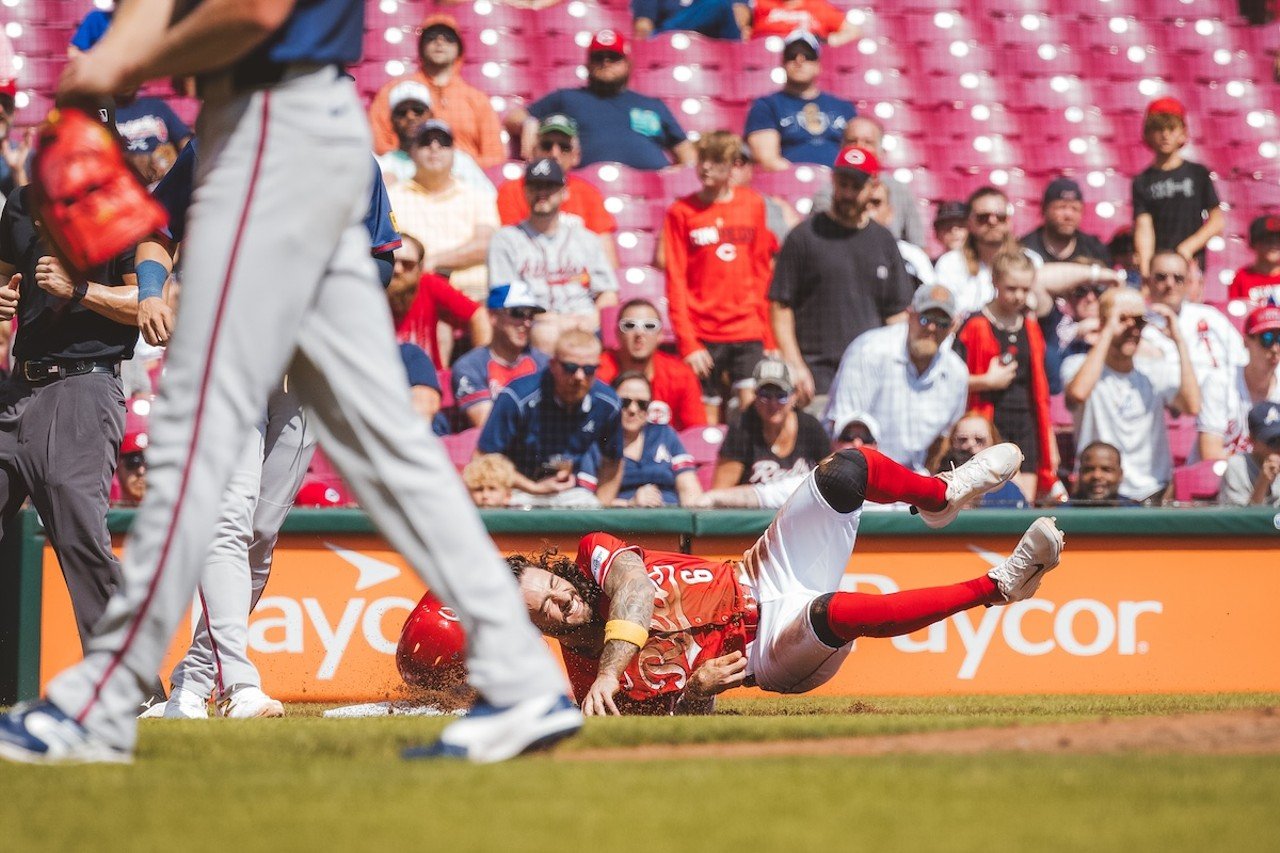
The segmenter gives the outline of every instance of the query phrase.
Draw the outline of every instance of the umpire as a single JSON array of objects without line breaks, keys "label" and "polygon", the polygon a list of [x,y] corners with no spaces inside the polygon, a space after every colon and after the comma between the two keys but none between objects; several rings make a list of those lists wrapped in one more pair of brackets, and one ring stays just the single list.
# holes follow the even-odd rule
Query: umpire
[{"label": "umpire", "polygon": [[137,297],[132,252],[90,272],[87,282],[73,283],[55,258],[33,215],[29,187],[21,187],[9,194],[0,217],[0,322],[18,317],[12,376],[0,383],[0,498],[4,537],[17,531],[13,522],[28,495],[41,518],[67,583],[83,647],[121,576],[120,564],[112,552],[106,521],[110,486],[124,430],[125,404],[120,376],[120,361],[130,358],[137,338]]}]

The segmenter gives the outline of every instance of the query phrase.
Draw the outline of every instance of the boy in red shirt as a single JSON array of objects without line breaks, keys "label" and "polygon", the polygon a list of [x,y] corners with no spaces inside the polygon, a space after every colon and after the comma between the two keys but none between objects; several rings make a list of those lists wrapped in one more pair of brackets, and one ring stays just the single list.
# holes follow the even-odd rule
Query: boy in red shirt
[{"label": "boy in red shirt", "polygon": [[742,138],[723,130],[702,135],[695,146],[701,190],[676,201],[667,212],[662,240],[665,247],[669,311],[679,353],[703,382],[703,399],[709,422],[717,423],[726,388],[733,388],[743,409],[753,400],[752,371],[766,350],[776,348],[769,321],[767,295],[776,240],[767,227],[764,198],[750,188],[731,185],[733,166],[742,156]]},{"label": "boy in red shirt", "polygon": [[1260,216],[1251,223],[1249,233],[1250,246],[1256,255],[1252,265],[1240,268],[1236,273],[1229,290],[1229,298],[1233,300],[1244,300],[1256,304],[1265,304],[1270,300],[1280,305],[1280,216]]}]

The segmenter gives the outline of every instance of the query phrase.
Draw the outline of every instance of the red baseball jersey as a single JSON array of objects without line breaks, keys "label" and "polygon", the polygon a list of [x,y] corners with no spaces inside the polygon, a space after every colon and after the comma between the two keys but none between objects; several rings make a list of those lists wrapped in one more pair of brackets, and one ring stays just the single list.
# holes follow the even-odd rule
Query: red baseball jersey
[{"label": "red baseball jersey", "polygon": [[1280,305],[1280,276],[1274,276],[1256,273],[1252,271],[1246,266],[1238,270],[1229,288],[1229,299],[1236,300],[1245,300],[1260,305],[1265,304],[1271,299]]},{"label": "red baseball jersey", "polygon": [[[653,399],[649,409],[648,419],[651,423],[668,424],[678,432],[693,426],[705,426],[707,422],[699,380],[690,367],[681,360],[659,350],[654,352],[652,362],[654,371],[651,381]],[[596,376],[603,382],[611,384],[620,372],[615,351],[604,351]]]},{"label": "red baseball jersey", "polygon": [[[645,702],[667,696],[674,702],[687,683],[689,675],[704,661],[744,648],[753,639],[759,612],[753,597],[736,579],[737,563],[707,561],[696,556],[670,552],[645,550],[605,533],[595,532],[581,538],[576,561],[578,568],[602,588],[617,554],[630,550],[642,558],[657,595],[648,640],[621,677],[621,693],[635,702]],[[598,661],[561,649],[576,698],[583,697],[596,677]],[[602,621],[608,618],[609,599],[602,597],[596,608]]]}]

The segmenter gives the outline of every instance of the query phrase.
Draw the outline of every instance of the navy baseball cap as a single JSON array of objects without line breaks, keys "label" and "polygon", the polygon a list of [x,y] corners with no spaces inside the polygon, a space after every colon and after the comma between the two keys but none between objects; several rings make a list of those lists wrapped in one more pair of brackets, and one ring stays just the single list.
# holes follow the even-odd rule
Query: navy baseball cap
[{"label": "navy baseball cap", "polygon": [[1280,216],[1270,215],[1256,217],[1251,223],[1249,230],[1249,242],[1252,246],[1268,238],[1280,237]]},{"label": "navy baseball cap", "polygon": [[1064,177],[1059,177],[1050,182],[1045,191],[1042,202],[1042,207],[1046,207],[1054,201],[1083,201],[1083,195],[1080,185],[1072,179]]},{"label": "navy baseball cap", "polygon": [[447,123],[439,119],[432,118],[426,121],[418,128],[415,139],[416,144],[422,145],[428,142],[432,134],[443,135],[448,138],[451,145],[454,138],[451,128]]},{"label": "navy baseball cap", "polygon": [[1250,411],[1248,417],[1249,432],[1255,442],[1269,445],[1280,440],[1280,404],[1273,402],[1267,401],[1255,405]]},{"label": "navy baseball cap", "polygon": [[935,225],[940,222],[952,220],[958,220],[963,221],[967,219],[968,213],[965,202],[957,200],[943,200],[938,206],[934,221]]},{"label": "navy baseball cap", "polygon": [[531,308],[538,312],[545,312],[546,308],[540,304],[529,284],[521,280],[517,280],[512,282],[495,285],[490,289],[486,304],[487,308],[491,310],[500,310],[518,308]]},{"label": "navy baseball cap", "polygon": [[566,181],[563,169],[556,160],[549,158],[541,158],[530,163],[525,172],[525,184],[536,183],[551,184],[559,186],[565,185]]}]

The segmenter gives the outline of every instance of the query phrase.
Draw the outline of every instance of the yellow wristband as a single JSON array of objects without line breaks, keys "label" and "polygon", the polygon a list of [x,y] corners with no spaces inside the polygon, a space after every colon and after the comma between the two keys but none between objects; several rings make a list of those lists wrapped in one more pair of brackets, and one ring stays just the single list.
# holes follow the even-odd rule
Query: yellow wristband
[{"label": "yellow wristband", "polygon": [[616,639],[634,644],[639,648],[643,648],[648,638],[649,633],[647,629],[637,623],[627,620],[608,620],[605,627],[605,642]]}]

